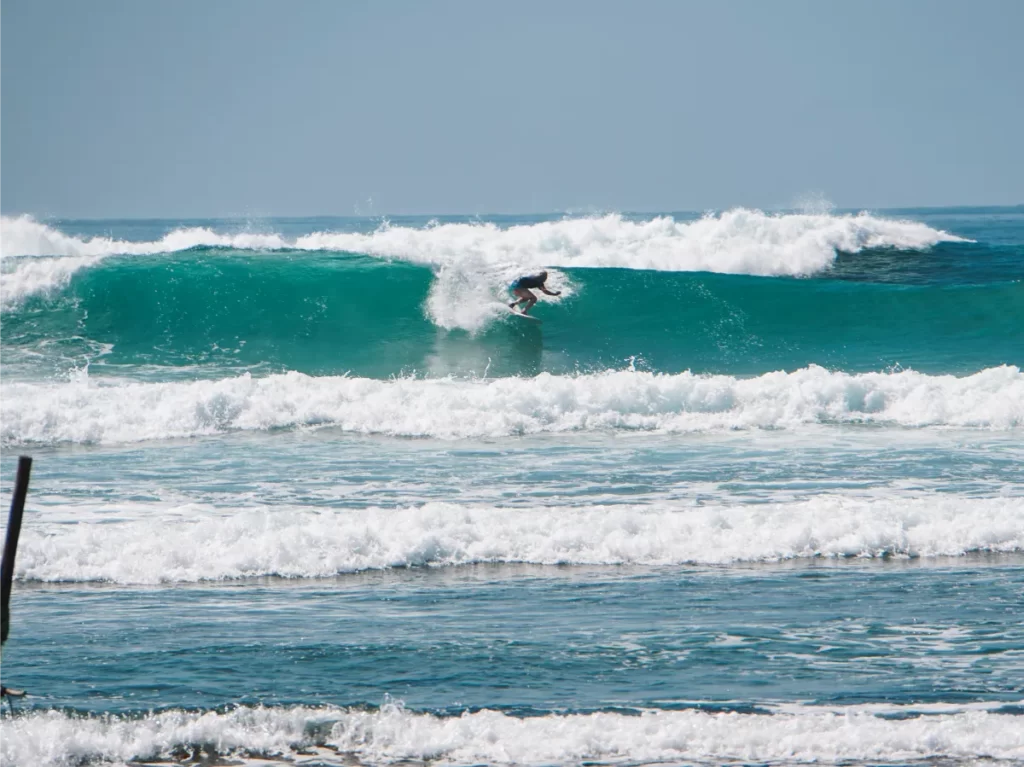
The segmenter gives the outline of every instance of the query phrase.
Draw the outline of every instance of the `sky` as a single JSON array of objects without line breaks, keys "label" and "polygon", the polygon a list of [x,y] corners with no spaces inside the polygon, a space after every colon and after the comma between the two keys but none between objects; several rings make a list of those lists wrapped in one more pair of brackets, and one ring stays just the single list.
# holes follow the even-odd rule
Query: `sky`
[{"label": "sky", "polygon": [[5,214],[91,218],[513,213],[704,210],[746,206],[778,210],[822,198],[843,209],[1024,203],[1024,3],[1017,0],[806,0],[411,2],[220,0],[3,0],[0,10],[0,209]]}]

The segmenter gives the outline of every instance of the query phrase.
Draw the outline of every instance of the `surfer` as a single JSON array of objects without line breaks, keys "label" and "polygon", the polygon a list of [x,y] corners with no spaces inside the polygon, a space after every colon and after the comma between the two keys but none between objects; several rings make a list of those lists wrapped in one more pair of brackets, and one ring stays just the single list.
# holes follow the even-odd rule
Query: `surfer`
[{"label": "surfer", "polygon": [[538,300],[537,296],[532,293],[531,289],[537,289],[548,295],[555,296],[560,295],[560,291],[553,291],[546,288],[545,284],[548,275],[546,271],[542,271],[537,274],[520,277],[510,286],[517,300],[509,304],[509,308],[513,309],[520,304],[526,304],[521,313],[526,315]]}]

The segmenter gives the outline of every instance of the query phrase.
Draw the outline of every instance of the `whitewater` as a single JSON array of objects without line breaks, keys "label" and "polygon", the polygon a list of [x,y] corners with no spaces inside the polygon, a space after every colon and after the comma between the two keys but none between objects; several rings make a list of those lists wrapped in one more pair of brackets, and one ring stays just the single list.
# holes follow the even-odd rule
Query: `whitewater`
[{"label": "whitewater", "polygon": [[[18,453],[36,461],[15,571],[11,637],[4,647],[4,683],[30,692],[0,719],[0,757],[6,766],[230,763],[249,765],[523,764],[1024,764],[1020,602],[1024,581],[1024,213],[1019,208],[877,211],[733,209],[703,213],[105,221],[4,217],[0,223],[0,484],[9,497]],[[561,296],[542,296],[530,324],[508,314],[509,283],[543,268]]]},{"label": "whitewater", "polygon": [[487,710],[446,718],[415,714],[391,703],[377,712],[337,709],[248,710],[198,715],[190,712],[153,714],[137,724],[119,718],[78,721],[58,715],[35,716],[18,724],[17,743],[3,747],[6,759],[20,763],[88,759],[99,752],[126,760],[157,759],[179,743],[211,744],[210,752],[248,754],[255,765],[270,756],[290,760],[313,756],[315,764],[331,764],[345,753],[375,764],[409,760],[463,764],[484,763],[537,765],[595,759],[613,764],[625,758],[650,763],[684,760],[771,763],[913,761],[934,758],[969,758],[981,751],[990,760],[1018,761],[1024,753],[1024,736],[1012,715],[982,710],[941,713],[913,718],[882,719],[869,709],[845,713],[813,708],[770,715],[756,714],[644,711],[632,716],[598,713],[555,716],[549,719],[522,719]]},{"label": "whitewater", "polygon": [[1016,367],[1000,366],[965,377],[923,375],[912,371],[851,375],[816,367],[789,373],[778,371],[747,380],[728,376],[668,375],[625,370],[587,375],[473,380],[412,378],[385,381],[344,377],[313,378],[295,372],[258,378],[248,375],[216,381],[136,383],[93,382],[86,373],[67,383],[40,385],[13,383],[4,388],[2,440],[6,444],[112,443],[203,436],[239,430],[258,430],[331,425],[349,433],[448,439],[605,430],[634,430],[675,433],[744,429],[782,429],[822,423],[884,424],[907,427],[966,427],[1007,430],[1024,426],[1024,374]]},{"label": "whitewater", "polygon": [[398,226],[385,222],[369,233],[319,231],[291,238],[278,233],[240,232],[222,234],[204,226],[176,229],[153,241],[132,241],[103,236],[84,237],[68,235],[30,217],[2,217],[2,257],[34,257],[8,268],[5,275],[3,301],[10,306],[29,296],[66,286],[73,274],[110,256],[166,254],[205,247],[249,251],[312,251],[365,254],[381,258],[396,258],[440,268],[495,270],[504,278],[514,278],[520,271],[546,267],[616,268],[763,275],[811,275],[831,265],[838,251],[855,252],[868,248],[922,249],[943,242],[961,242],[965,239],[914,221],[896,221],[863,213],[853,215],[805,214],[772,215],[757,210],[737,209],[691,221],[676,221],[671,215],[638,222],[617,214],[500,227],[490,222],[442,223],[433,220],[423,227]]},{"label": "whitewater", "polygon": [[1024,501],[1021,497],[955,500],[934,494],[885,500],[823,495],[804,502],[730,506],[666,504],[643,506],[626,504],[563,508],[555,512],[549,507],[488,508],[434,502],[411,508],[374,508],[342,512],[305,507],[216,509],[199,504],[144,507],[137,503],[113,508],[74,506],[75,518],[106,520],[100,531],[55,522],[27,535],[17,564],[20,578],[43,582],[105,582],[121,584],[183,583],[277,576],[288,578],[326,578],[346,573],[394,568],[466,566],[485,563],[552,565],[635,565],[661,567],[814,559],[958,557],[973,553],[1024,553]]}]

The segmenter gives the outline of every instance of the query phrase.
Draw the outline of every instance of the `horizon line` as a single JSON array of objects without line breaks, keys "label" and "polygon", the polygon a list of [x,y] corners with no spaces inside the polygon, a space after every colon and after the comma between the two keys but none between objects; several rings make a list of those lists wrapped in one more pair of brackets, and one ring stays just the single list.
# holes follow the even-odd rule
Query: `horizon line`
[{"label": "horizon line", "polygon": [[650,216],[684,214],[697,216],[720,213],[736,209],[756,210],[766,213],[805,213],[809,215],[824,213],[833,213],[925,211],[974,210],[999,210],[1012,211],[1024,209],[1024,202],[1009,204],[969,204],[879,207],[875,206],[831,206],[819,211],[795,207],[765,207],[741,205],[719,208],[710,207],[702,209],[624,210],[605,209],[585,211],[574,209],[526,212],[502,212],[470,213],[463,212],[397,213],[393,212],[357,214],[318,213],[310,214],[265,214],[239,213],[212,215],[181,215],[177,216],[137,215],[88,216],[74,215],[39,214],[26,212],[0,212],[4,218],[28,217],[40,222],[51,221],[154,221],[267,220],[348,219],[358,220],[400,218],[482,218],[541,217],[548,216],[597,217],[617,214],[624,216]]}]

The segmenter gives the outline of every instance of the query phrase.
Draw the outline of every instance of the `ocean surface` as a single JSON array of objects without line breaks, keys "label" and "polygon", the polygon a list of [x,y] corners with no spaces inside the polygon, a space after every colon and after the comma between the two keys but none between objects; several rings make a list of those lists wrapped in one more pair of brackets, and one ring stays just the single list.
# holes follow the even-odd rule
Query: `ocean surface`
[{"label": "ocean surface", "polygon": [[[84,765],[769,765],[1024,764],[1024,207],[849,212],[729,210],[704,214],[88,221],[4,217],[0,225],[0,490],[8,504],[19,453],[36,460],[16,566],[11,635],[3,654],[3,684],[29,691],[0,721],[3,766]],[[507,311],[509,283],[542,267],[561,296],[540,298],[532,324]]]}]

